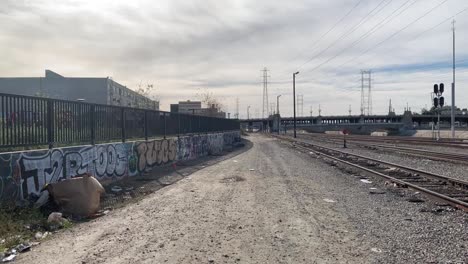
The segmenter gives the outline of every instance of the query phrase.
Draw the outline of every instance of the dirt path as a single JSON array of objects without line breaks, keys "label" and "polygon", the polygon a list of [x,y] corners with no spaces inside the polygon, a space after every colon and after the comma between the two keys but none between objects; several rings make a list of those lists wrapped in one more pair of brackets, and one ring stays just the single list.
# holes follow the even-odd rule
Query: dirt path
[{"label": "dirt path", "polygon": [[308,164],[297,158],[293,150],[285,150],[271,139],[253,136],[248,139],[255,143],[252,149],[238,156],[197,172],[175,184],[159,190],[139,202],[114,211],[104,217],[60,233],[28,253],[22,254],[17,263],[180,263],[368,263],[373,261],[367,244],[358,238],[346,215],[340,213],[334,208],[334,204],[323,200],[331,195],[327,189],[322,188],[323,182],[313,177],[322,173],[312,161]]}]

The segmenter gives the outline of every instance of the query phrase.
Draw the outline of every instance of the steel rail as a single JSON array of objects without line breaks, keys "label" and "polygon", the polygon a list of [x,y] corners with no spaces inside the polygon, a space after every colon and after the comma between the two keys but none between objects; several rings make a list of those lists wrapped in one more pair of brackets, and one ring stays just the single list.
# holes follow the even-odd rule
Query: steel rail
[{"label": "steel rail", "polygon": [[[329,159],[339,162],[382,177],[400,185],[409,187],[436,198],[464,211],[468,213],[468,203],[458,199],[449,196],[442,193],[425,188],[413,183],[384,174],[380,172],[354,163],[325,153],[326,151],[333,152],[343,155],[354,157],[362,160],[372,161],[372,162],[397,168],[407,171],[418,173],[418,176],[435,179],[462,189],[455,189],[462,192],[467,192],[460,197],[468,197],[468,187],[468,182],[432,173],[404,166],[367,157],[361,155],[353,154],[322,146],[288,138],[279,136],[275,136],[275,137],[295,143],[295,147],[300,148],[304,150],[311,151]],[[446,186],[440,183],[439,182],[437,185]]]}]

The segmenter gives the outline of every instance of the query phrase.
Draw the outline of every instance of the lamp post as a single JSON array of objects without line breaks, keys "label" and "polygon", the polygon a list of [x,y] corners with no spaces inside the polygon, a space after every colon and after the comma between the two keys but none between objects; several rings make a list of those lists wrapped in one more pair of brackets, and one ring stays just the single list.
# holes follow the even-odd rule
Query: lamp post
[{"label": "lamp post", "polygon": [[281,96],[282,95],[278,95],[277,98],[277,113],[279,116],[279,99]]},{"label": "lamp post", "polygon": [[280,120],[279,105],[279,99],[281,96],[282,95],[278,95],[277,98],[277,123],[278,121],[277,126],[278,126],[277,129],[278,129],[277,133],[279,136],[280,132],[280,126],[281,122]]},{"label": "lamp post", "polygon": [[300,71],[293,73],[293,102],[294,112],[293,110],[294,116],[293,120],[294,124],[294,138],[298,137],[296,135],[296,104],[295,87],[295,79],[297,74],[298,76],[299,72]]}]

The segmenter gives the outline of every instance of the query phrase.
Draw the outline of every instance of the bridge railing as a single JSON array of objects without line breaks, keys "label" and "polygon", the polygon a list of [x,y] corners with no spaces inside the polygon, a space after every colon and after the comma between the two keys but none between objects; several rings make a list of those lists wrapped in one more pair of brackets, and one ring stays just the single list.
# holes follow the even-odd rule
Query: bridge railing
[{"label": "bridge railing", "polygon": [[69,101],[46,98],[4,94],[0,93],[0,150],[6,150],[18,147],[46,146],[50,148],[61,145],[90,144],[131,140],[141,140],[150,138],[172,136],[195,133],[205,133],[240,129],[238,120],[176,113],[144,109],[105,105],[74,101]]}]

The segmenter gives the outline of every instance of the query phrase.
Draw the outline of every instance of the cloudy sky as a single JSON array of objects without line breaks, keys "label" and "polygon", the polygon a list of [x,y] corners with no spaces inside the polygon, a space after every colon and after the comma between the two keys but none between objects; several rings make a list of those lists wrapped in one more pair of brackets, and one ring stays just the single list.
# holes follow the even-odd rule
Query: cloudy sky
[{"label": "cloudy sky", "polygon": [[[309,115],[311,107],[315,116],[320,103],[323,115],[347,114],[350,104],[353,114],[358,114],[360,106],[360,70],[372,70],[373,88],[373,113],[387,113],[389,98],[398,112],[402,112],[407,102],[414,112],[430,104],[430,94],[433,83],[444,82],[448,88],[451,81],[452,39],[451,20],[456,18],[457,50],[457,106],[468,107],[468,2],[464,0],[307,0],[276,1],[265,0],[56,0],[0,0],[0,77],[27,76],[43,76],[45,69],[51,69],[65,76],[111,77],[118,82],[136,90],[139,83],[153,83],[156,88],[154,92],[161,100],[162,110],[168,110],[169,104],[179,100],[196,99],[199,89],[208,90],[221,100],[228,112],[236,113],[236,98],[240,98],[239,113],[243,119],[250,104],[250,116],[262,115],[262,68],[269,68],[269,100],[276,103],[276,95],[281,94],[280,111],[283,116],[292,115],[292,73],[298,70],[296,93],[304,95],[303,113]],[[446,100],[450,100],[451,93],[446,92]]]}]

